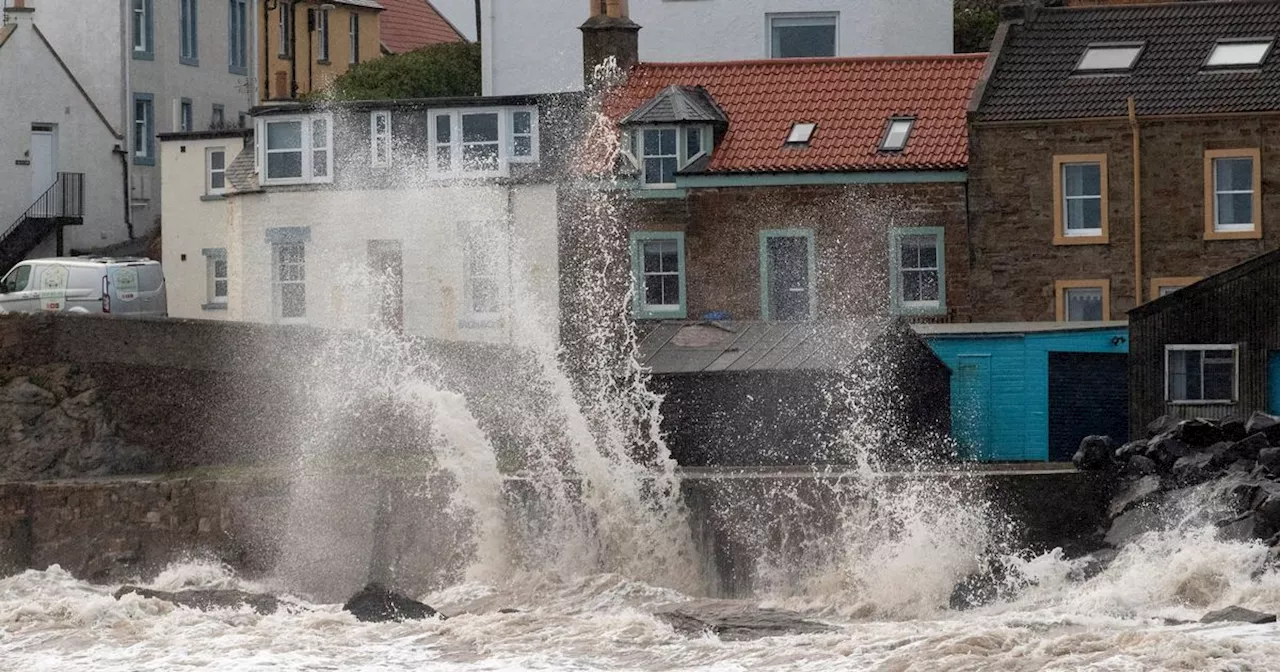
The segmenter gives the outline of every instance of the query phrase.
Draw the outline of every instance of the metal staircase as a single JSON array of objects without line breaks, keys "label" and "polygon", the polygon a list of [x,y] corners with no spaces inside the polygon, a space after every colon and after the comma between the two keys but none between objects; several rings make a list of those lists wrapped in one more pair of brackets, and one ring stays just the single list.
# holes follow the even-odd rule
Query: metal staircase
[{"label": "metal staircase", "polygon": [[59,231],[64,226],[83,225],[84,209],[84,173],[59,173],[55,181],[0,237],[0,276],[21,260],[52,232]]}]

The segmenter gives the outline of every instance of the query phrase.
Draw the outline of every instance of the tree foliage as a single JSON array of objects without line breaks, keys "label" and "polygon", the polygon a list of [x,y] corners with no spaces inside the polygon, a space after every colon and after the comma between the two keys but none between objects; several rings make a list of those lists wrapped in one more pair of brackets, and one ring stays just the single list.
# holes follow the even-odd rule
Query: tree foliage
[{"label": "tree foliage", "polygon": [[336,99],[361,100],[463,96],[479,95],[481,91],[481,59],[479,45],[475,43],[457,42],[432,45],[402,54],[390,55],[355,65],[333,83],[329,93]]},{"label": "tree foliage", "polygon": [[999,23],[998,0],[954,0],[953,30],[953,45],[955,53],[983,52],[989,50],[993,38]]}]

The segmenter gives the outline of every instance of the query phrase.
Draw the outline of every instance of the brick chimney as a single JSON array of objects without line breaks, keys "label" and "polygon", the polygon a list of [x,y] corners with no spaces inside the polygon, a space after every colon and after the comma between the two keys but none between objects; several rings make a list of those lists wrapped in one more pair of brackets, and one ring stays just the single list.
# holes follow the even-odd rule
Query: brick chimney
[{"label": "brick chimney", "polygon": [[27,0],[12,0],[12,6],[3,7],[4,23],[19,22],[19,21],[30,22],[34,8],[27,6]]},{"label": "brick chimney", "polygon": [[583,34],[583,51],[584,83],[589,83],[596,67],[612,57],[616,60],[618,67],[625,71],[638,62],[638,33],[641,27],[629,19],[628,0],[589,0],[589,19],[579,27]]}]

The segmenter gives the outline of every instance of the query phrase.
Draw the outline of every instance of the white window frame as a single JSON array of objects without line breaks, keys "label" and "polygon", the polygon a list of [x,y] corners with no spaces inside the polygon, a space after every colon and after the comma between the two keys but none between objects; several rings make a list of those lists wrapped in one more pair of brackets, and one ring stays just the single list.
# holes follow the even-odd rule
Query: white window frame
[{"label": "white window frame", "polygon": [[[226,147],[206,147],[205,165],[206,171],[206,194],[211,195],[220,195],[225,194],[228,190],[226,178],[226,170],[228,166]],[[223,154],[223,167],[219,170],[215,170],[212,166],[212,156],[219,152]],[[220,189],[213,186],[213,177],[215,173],[221,174],[223,179],[223,185]]]},{"label": "white window frame", "polygon": [[[300,242],[279,242],[271,244],[271,251],[273,320],[277,323],[285,324],[294,323],[305,323],[307,319],[306,275],[307,247],[306,243]],[[283,289],[284,285],[301,285],[303,289],[303,312],[302,316],[283,317]],[[302,263],[289,264],[300,267],[301,279],[293,280],[281,280],[281,270],[283,266],[282,257],[285,248],[296,246],[302,250]]]},{"label": "white window frame", "polygon": [[822,26],[830,25],[834,28],[832,57],[840,57],[840,11],[832,12],[795,12],[771,13],[766,15],[765,40],[765,59],[779,59],[784,57],[775,55],[775,44],[774,31],[775,25],[783,24],[779,27],[793,27],[817,25]]},{"label": "white window frame", "polygon": [[[479,107],[432,111],[429,117],[429,131],[431,151],[429,157],[430,174],[437,178],[458,177],[476,178],[481,177],[504,177],[508,175],[511,161],[508,155],[509,139],[509,115],[506,108]],[[462,136],[462,120],[463,116],[489,114],[497,115],[497,167],[493,170],[466,170],[463,161],[464,150],[467,145],[480,144],[494,144],[492,141],[465,143]],[[450,137],[448,142],[439,142],[437,134],[439,118],[449,118]],[[451,156],[450,166],[448,170],[441,169],[438,163],[437,149],[449,147]]]},{"label": "white window frame", "polygon": [[330,62],[329,25],[329,14],[328,10],[322,9],[317,9],[316,20],[315,18],[317,37],[317,62]]},{"label": "white window frame", "polygon": [[349,15],[349,28],[348,32],[349,38],[349,55],[348,64],[359,64],[359,44],[360,40],[359,21],[359,13],[353,10]]},{"label": "white window frame", "polygon": [[[945,314],[946,304],[945,232],[942,227],[902,227],[891,230],[891,257],[890,269],[893,276],[891,280],[891,307],[896,314],[912,315]],[[906,300],[904,294],[904,285],[903,278],[905,272],[927,272],[933,270],[937,279],[936,285],[938,298],[933,300]],[[916,237],[925,238],[932,237],[934,241],[935,262],[933,267],[918,266],[908,267],[902,263],[902,252],[904,239]]]},{"label": "white window frame", "polygon": [[[1170,344],[1165,346],[1164,363],[1164,379],[1165,399],[1167,404],[1178,405],[1210,405],[1233,404],[1237,403],[1239,398],[1239,344]],[[1198,351],[1202,352],[1201,361],[1200,390],[1202,397],[1204,390],[1204,353],[1210,351],[1230,351],[1232,355],[1232,399],[1174,399],[1170,387],[1171,380],[1170,361],[1171,353],[1179,351]]]},{"label": "white window frame", "polygon": [[[134,158],[153,159],[153,144],[151,139],[153,135],[155,113],[154,108],[154,99],[135,97],[133,101],[134,109]],[[144,111],[144,114],[138,114],[140,109]]]},{"label": "white window frame", "polygon": [[[210,255],[206,257],[207,289],[207,304],[228,304],[229,286],[229,274],[226,256],[225,255]],[[220,280],[224,285],[224,293],[219,296],[217,292],[217,285]],[[219,262],[221,262],[223,275],[219,276],[217,272]]]},{"label": "white window frame", "polygon": [[[636,136],[635,155],[638,163],[640,187],[646,189],[671,189],[676,188],[675,173],[683,168],[680,157],[681,153],[681,135],[679,126],[671,125],[644,126],[637,130]],[[645,153],[645,134],[651,132],[659,132],[672,131],[675,136],[675,154],[656,154],[651,157]],[[661,159],[671,158],[675,160],[676,168],[673,173],[671,182],[658,182],[650,183],[647,179],[646,162],[648,158]]]},{"label": "white window frame", "polygon": [[[498,242],[504,239],[500,229],[500,224],[496,222],[469,222],[460,224],[460,238],[463,248],[463,290],[465,311],[462,321],[479,322],[495,322],[502,319],[504,306],[507,294],[506,279],[504,271],[506,255],[504,249]],[[481,279],[492,279],[496,293],[497,311],[478,311],[475,302],[475,281]],[[497,249],[487,249],[482,252],[493,265],[488,273],[477,272],[480,260],[476,252],[476,244],[483,245],[497,245]]]},{"label": "white window frame", "polygon": [[[1103,236],[1106,204],[1104,197],[1104,193],[1107,186],[1103,167],[1100,162],[1092,161],[1061,162],[1058,177],[1061,187],[1062,201],[1061,205],[1062,211],[1061,236],[1065,238],[1082,237],[1098,237]],[[1067,182],[1067,172],[1069,168],[1076,166],[1096,166],[1099,172],[1099,193],[1073,196],[1068,193]],[[1100,216],[1097,228],[1081,228],[1071,229],[1070,224],[1070,209],[1067,205],[1074,200],[1098,200]]]},{"label": "white window frame", "polygon": [[146,0],[132,0],[131,9],[133,17],[133,52],[138,53],[147,53],[151,51],[148,46],[151,42],[152,18],[149,14],[149,6]]},{"label": "white window frame", "polygon": [[[258,161],[260,181],[263,186],[333,182],[333,117],[329,112],[305,115],[288,115],[264,117],[258,120],[257,137],[262,139],[258,144]],[[301,149],[273,150],[268,147],[269,137],[267,131],[268,125],[276,123],[301,123]],[[273,153],[295,152],[302,151],[302,173],[300,177],[272,178],[269,174],[269,155]],[[313,121],[324,120],[326,130],[322,146],[317,147],[313,135]],[[325,152],[324,174],[318,178],[315,174],[314,154],[321,151]]]},{"label": "white window frame", "polygon": [[[392,160],[392,146],[391,113],[388,109],[370,112],[370,139],[371,167],[390,167]],[[377,128],[379,120],[383,121],[384,130],[380,133]]]},{"label": "white window frame", "polygon": [[[508,124],[509,134],[507,155],[511,163],[535,163],[539,161],[539,127],[538,110],[534,107],[522,107],[518,108],[511,108],[508,112]],[[530,129],[529,133],[516,134],[515,129],[515,115],[520,113],[528,113],[530,117]],[[517,137],[528,137],[530,141],[530,154],[526,156],[516,156],[515,151],[515,141]]]},{"label": "white window frame", "polygon": [[[1235,156],[1217,156],[1210,159],[1212,173],[1211,178],[1213,182],[1213,219],[1215,232],[1252,232],[1256,230],[1259,214],[1254,206],[1256,198],[1254,187],[1259,167],[1253,156],[1249,155],[1237,155]],[[1218,165],[1220,161],[1239,161],[1248,160],[1251,166],[1249,182],[1250,186],[1248,190],[1224,190],[1219,187],[1218,178]],[[1250,199],[1251,222],[1224,224],[1219,221],[1220,212],[1219,205],[1220,197],[1224,195],[1248,194]]]},{"label": "white window frame", "polygon": [[194,131],[194,104],[191,99],[183,98],[176,101],[174,125],[176,130],[180,132],[187,132]]}]

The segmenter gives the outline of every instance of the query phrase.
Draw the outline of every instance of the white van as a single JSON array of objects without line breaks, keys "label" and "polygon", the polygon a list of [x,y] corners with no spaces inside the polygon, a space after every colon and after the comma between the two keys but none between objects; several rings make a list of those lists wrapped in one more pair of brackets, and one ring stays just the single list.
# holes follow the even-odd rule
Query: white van
[{"label": "white van", "polygon": [[35,312],[42,311],[135,316],[167,316],[166,289],[160,262],[138,257],[69,257],[24,260],[12,268],[0,282],[0,312]]}]

